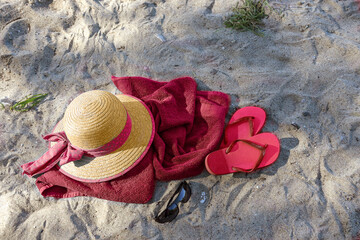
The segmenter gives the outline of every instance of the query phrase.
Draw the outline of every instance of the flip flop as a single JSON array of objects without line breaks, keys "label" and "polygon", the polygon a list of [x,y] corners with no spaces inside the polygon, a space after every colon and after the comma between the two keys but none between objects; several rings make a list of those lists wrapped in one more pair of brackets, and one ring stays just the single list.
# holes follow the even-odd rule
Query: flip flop
[{"label": "flip flop", "polygon": [[239,139],[232,142],[229,147],[218,150],[211,153],[206,157],[205,162],[206,168],[209,173],[213,175],[222,175],[231,173],[242,172],[250,173],[260,168],[268,166],[276,161],[280,152],[280,143],[277,137],[271,133],[261,133],[247,139]]},{"label": "flip flop", "polygon": [[220,148],[225,148],[229,146],[232,142],[238,139],[246,139],[255,135],[258,134],[263,127],[265,123],[266,119],[266,112],[262,108],[250,106],[249,107],[245,107],[238,110],[233,114],[224,132],[224,137],[221,143]]}]

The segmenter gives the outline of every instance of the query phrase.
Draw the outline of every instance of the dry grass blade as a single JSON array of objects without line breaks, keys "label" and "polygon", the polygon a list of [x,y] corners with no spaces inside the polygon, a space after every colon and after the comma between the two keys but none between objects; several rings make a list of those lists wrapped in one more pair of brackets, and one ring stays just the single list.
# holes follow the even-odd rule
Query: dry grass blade
[{"label": "dry grass blade", "polygon": [[244,0],[241,8],[238,3],[233,10],[233,14],[224,22],[225,26],[231,28],[242,31],[251,31],[258,35],[262,36],[263,35],[260,31],[260,27],[259,26],[263,24],[262,21],[263,19],[268,17],[265,11],[268,4],[267,0]]},{"label": "dry grass blade", "polygon": [[23,112],[28,111],[33,108],[37,106],[48,94],[37,94],[35,95],[26,97],[25,99],[16,103],[12,106],[11,105],[10,110],[13,110]]}]

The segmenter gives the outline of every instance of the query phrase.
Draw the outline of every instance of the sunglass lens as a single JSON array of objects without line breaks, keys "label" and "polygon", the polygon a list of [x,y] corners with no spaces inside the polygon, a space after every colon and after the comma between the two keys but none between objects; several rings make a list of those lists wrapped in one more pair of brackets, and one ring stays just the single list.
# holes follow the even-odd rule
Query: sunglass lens
[{"label": "sunglass lens", "polygon": [[[156,217],[155,216],[155,221],[159,223],[163,223],[173,221],[171,220],[175,219],[179,212],[178,203],[181,202],[186,203],[189,199],[191,195],[191,189],[189,185],[184,181],[179,186],[169,201],[167,205],[167,207],[161,214]],[[174,200],[173,200],[176,195],[177,195],[176,199]]]},{"label": "sunglass lens", "polygon": [[163,211],[160,215],[155,218],[155,221],[159,223],[163,223],[170,222],[175,219],[179,212],[179,209],[176,204],[174,209],[170,210],[168,208]]}]

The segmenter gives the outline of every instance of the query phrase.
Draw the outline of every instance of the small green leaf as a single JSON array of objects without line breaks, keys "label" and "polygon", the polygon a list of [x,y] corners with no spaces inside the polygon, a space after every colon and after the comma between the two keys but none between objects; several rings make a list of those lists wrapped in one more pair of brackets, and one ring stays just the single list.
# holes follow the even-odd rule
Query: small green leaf
[{"label": "small green leaf", "polygon": [[38,94],[26,97],[25,99],[16,103],[10,107],[10,110],[18,111],[23,112],[28,111],[33,108],[34,108],[39,105],[39,103],[49,94],[45,93],[47,94]]}]

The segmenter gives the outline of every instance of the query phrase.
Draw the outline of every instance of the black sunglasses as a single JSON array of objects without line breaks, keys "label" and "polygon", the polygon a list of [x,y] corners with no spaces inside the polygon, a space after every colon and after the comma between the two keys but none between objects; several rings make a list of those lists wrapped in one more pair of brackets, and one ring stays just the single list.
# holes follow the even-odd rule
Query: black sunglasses
[{"label": "black sunglasses", "polygon": [[181,203],[186,203],[189,199],[191,195],[191,189],[189,185],[186,181],[182,181],[184,182],[181,182],[177,189],[172,196],[168,202],[167,205],[166,209],[159,214],[155,217],[155,221],[159,223],[163,223],[170,222],[175,219],[179,212],[179,210],[178,203],[183,202]]}]

